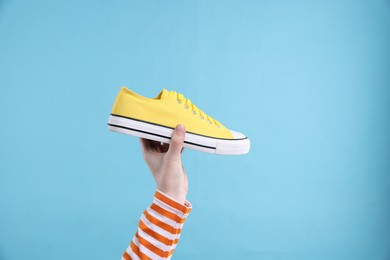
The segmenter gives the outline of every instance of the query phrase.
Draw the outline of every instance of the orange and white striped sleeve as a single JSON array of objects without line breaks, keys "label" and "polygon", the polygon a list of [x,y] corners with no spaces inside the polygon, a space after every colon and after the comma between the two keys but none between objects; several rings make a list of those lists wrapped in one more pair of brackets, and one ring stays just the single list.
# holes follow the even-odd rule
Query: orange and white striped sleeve
[{"label": "orange and white striped sleeve", "polygon": [[191,202],[187,201],[183,205],[157,189],[155,193],[152,205],[145,210],[141,216],[137,231],[130,244],[122,256],[122,260],[137,259],[147,260],[154,259],[170,259],[176,247],[185,221],[192,208]]}]

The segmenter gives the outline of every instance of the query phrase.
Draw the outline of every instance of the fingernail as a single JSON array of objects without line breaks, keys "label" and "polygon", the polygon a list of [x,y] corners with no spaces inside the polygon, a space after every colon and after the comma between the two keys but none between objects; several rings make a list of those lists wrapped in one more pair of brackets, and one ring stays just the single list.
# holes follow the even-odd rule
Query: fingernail
[{"label": "fingernail", "polygon": [[184,133],[185,132],[185,128],[184,125],[180,124],[178,126],[177,124],[176,131],[179,133]]}]

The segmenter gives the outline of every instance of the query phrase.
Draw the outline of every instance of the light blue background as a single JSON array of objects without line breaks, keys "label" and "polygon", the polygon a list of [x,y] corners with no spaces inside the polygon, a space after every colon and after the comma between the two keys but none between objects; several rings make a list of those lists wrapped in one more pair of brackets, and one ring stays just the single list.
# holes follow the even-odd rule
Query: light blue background
[{"label": "light blue background", "polygon": [[185,150],[184,162],[189,178],[189,199],[194,205],[173,259],[337,259],[388,260],[390,256],[390,117],[390,0],[344,1],[91,1],[22,1],[0,0],[0,109],[1,113],[0,146],[0,259],[119,259],[135,232],[140,214],[152,201],[155,184],[143,160],[137,138],[109,132],[106,125],[113,101],[120,86],[125,85],[145,96],[154,97],[163,87],[183,93],[201,108],[232,129],[246,133],[253,143],[249,155],[233,157],[212,155]]}]

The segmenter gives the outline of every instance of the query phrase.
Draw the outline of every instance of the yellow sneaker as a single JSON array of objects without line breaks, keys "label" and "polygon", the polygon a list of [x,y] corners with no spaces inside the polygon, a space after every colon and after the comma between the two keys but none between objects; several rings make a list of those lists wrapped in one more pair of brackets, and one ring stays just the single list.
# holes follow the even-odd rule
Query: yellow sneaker
[{"label": "yellow sneaker", "polygon": [[184,124],[186,129],[186,135],[184,143],[184,147],[204,152],[219,154],[235,155],[248,153],[250,148],[250,141],[245,135],[228,129],[219,122],[207,115],[193,104],[181,94],[164,89],[154,98],[146,98],[122,86],[115,100],[108,123],[108,128],[113,131],[166,143],[169,143],[174,128],[179,124]]}]

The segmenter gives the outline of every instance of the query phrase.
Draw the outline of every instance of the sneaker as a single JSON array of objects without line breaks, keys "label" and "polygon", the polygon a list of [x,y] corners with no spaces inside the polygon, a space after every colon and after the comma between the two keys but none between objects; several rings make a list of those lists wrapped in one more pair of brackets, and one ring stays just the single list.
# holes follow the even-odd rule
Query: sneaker
[{"label": "sneaker", "polygon": [[108,128],[113,131],[165,143],[169,143],[174,129],[178,124],[183,124],[186,129],[186,134],[183,146],[192,149],[203,152],[228,155],[236,155],[248,153],[250,148],[250,142],[248,138],[241,133],[230,130],[224,126],[219,122],[206,114],[187,99],[182,94],[164,89],[154,98],[147,98],[136,93],[123,86],[117,96],[113,105],[112,112],[108,121]]}]

